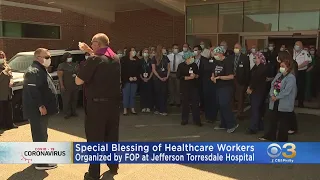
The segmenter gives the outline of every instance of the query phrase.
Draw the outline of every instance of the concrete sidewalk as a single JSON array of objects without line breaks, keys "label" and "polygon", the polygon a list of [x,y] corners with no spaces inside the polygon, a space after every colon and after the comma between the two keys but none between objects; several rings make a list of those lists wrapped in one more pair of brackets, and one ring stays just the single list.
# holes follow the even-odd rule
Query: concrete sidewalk
[{"label": "concrete sidewalk", "polygon": [[[102,179],[131,180],[224,180],[231,179],[248,180],[320,180],[319,165],[191,165],[184,165],[172,164],[168,165],[144,164],[131,165],[121,164],[119,174],[114,177],[108,177],[106,176]],[[191,125],[180,127],[180,115],[176,111],[167,117],[163,117],[152,115],[144,115],[121,117],[120,137],[121,141],[240,141],[257,141],[258,135],[245,135],[244,132],[248,125],[248,121],[241,121],[239,129],[233,134],[228,134],[222,131],[213,131],[213,124],[206,124],[202,127],[198,127]],[[53,180],[81,180],[89,165],[61,165],[56,169],[48,171],[36,171],[32,166],[26,165],[0,165],[0,179],[19,180],[40,180],[44,179]],[[83,122],[83,113],[81,112],[79,118],[65,120],[59,115],[50,120],[49,131],[49,141],[85,141]],[[318,116],[299,114],[298,117],[300,133],[291,137],[290,141],[319,141],[319,132],[317,126],[320,122]],[[31,136],[29,124],[25,124],[16,129],[3,132],[0,136],[0,141],[15,142],[31,142]],[[102,173],[108,170],[106,166],[102,166]]]}]

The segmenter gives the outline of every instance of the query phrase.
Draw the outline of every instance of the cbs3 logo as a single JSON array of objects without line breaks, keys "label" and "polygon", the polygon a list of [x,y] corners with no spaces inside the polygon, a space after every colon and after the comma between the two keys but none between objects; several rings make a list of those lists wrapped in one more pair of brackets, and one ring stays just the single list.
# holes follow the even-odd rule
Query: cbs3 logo
[{"label": "cbs3 logo", "polygon": [[267,149],[267,154],[272,158],[276,158],[280,156],[281,155],[285,158],[286,158],[290,159],[295,157],[296,155],[296,148],[295,144],[291,143],[286,143],[281,147],[279,144],[273,143],[269,145]]}]

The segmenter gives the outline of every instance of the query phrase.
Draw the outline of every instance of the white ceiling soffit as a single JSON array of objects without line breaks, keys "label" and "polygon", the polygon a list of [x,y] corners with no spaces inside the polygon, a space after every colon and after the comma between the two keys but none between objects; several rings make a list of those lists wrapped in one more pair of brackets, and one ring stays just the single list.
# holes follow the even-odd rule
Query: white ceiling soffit
[{"label": "white ceiling soffit", "polygon": [[147,5],[151,7],[159,10],[174,16],[178,16],[186,14],[185,13],[185,1],[183,0],[138,0],[138,1]]}]

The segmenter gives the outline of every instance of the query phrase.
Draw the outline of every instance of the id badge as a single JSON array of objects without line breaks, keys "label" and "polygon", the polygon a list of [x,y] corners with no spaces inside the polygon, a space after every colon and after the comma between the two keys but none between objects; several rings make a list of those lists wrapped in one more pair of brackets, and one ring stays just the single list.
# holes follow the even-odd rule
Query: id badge
[{"label": "id badge", "polygon": [[243,66],[244,65],[240,64],[239,67],[243,68]]},{"label": "id badge", "polygon": [[145,78],[149,77],[148,76],[148,73],[144,73],[143,76]]},{"label": "id badge", "polygon": [[73,74],[72,77],[76,77],[76,74]]},{"label": "id badge", "polygon": [[193,74],[193,70],[189,70],[189,74]]},{"label": "id badge", "polygon": [[166,70],[163,68],[161,68],[161,71],[164,72]]},{"label": "id badge", "polygon": [[208,61],[211,63],[215,62],[211,59]]}]

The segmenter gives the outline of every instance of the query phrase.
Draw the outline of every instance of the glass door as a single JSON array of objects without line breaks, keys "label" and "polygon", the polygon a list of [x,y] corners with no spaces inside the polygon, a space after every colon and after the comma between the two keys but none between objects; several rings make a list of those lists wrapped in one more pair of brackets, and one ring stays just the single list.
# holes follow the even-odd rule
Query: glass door
[{"label": "glass door", "polygon": [[268,36],[243,36],[241,37],[242,41],[242,45],[244,48],[245,46],[247,50],[252,49],[250,48],[254,45],[256,46],[258,50],[262,50],[266,47],[268,46]]}]

